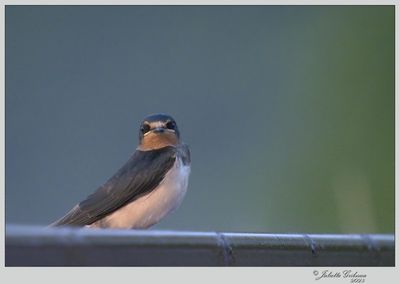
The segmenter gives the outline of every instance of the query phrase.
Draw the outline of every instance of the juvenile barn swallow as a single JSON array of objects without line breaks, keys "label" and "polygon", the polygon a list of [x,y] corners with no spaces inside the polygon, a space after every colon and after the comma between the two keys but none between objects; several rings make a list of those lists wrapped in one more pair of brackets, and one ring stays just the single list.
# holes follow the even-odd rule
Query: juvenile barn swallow
[{"label": "juvenile barn swallow", "polygon": [[57,226],[65,225],[78,226],[84,226],[92,228],[108,228],[141,229],[147,228],[157,223],[164,217],[179,206],[187,190],[190,171],[190,152],[188,146],[181,142],[180,135],[176,122],[171,116],[164,114],[154,114],[146,117],[140,125],[139,136],[139,144],[134,153],[124,166],[118,170],[116,174],[100,187],[96,191],[74,207],[62,218],[49,226]]}]

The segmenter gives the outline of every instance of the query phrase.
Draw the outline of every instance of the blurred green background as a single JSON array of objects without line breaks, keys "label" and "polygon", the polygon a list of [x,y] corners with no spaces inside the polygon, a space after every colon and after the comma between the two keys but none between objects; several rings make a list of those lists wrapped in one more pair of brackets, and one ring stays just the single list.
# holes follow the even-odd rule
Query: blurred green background
[{"label": "blurred green background", "polygon": [[192,171],[189,189],[181,208],[153,228],[161,229],[272,232],[345,233],[394,233],[394,6],[6,6],[6,223],[46,224],[60,217],[104,182],[124,163],[136,148],[139,123],[147,113],[165,112],[175,116],[184,140],[192,149]]}]

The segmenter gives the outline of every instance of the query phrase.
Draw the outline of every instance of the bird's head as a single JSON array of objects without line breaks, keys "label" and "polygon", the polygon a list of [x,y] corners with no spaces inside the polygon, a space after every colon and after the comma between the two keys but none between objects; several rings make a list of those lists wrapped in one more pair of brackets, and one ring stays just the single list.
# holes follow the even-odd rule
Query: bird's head
[{"label": "bird's head", "polygon": [[168,146],[173,146],[177,145],[180,141],[180,136],[179,131],[177,125],[175,121],[170,115],[164,114],[151,114],[144,118],[144,119],[140,126],[139,133],[139,143],[138,150],[145,151],[153,150],[161,148]]}]

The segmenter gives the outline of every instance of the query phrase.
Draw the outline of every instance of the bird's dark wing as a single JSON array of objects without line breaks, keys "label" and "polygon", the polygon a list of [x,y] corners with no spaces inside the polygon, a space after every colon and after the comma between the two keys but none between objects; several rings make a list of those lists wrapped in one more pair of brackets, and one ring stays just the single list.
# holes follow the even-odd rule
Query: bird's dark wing
[{"label": "bird's dark wing", "polygon": [[178,145],[177,148],[177,153],[182,160],[184,165],[190,165],[191,161],[191,159],[189,147],[187,144],[181,143],[183,144]]},{"label": "bird's dark wing", "polygon": [[168,171],[174,164],[176,156],[176,147],[169,146],[160,149],[148,151],[141,151],[137,150],[122,168],[102,186],[84,200],[74,207],[63,217],[50,226],[70,225],[81,226],[90,224],[102,218],[126,204],[151,191],[157,187]]}]

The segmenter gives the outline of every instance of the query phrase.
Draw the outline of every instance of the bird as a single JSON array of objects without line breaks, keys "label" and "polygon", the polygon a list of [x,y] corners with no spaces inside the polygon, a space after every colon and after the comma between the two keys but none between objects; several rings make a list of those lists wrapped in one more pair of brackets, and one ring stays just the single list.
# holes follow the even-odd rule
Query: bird
[{"label": "bird", "polygon": [[168,214],[179,207],[187,191],[190,172],[191,160],[189,146],[181,141],[180,133],[176,122],[171,115],[161,113],[147,115],[141,123],[139,129],[139,143],[135,151],[125,164],[108,180],[88,197],[76,205],[64,216],[50,225],[50,227],[65,226],[78,226],[88,228],[123,229],[146,229],[157,223]]}]

